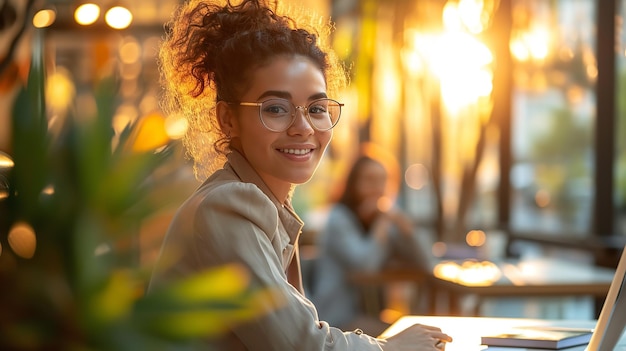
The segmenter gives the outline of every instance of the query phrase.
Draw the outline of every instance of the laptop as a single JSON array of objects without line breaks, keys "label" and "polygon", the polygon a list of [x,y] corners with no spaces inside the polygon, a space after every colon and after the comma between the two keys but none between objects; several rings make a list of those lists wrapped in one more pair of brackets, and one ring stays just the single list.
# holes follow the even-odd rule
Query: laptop
[{"label": "laptop", "polygon": [[625,246],[618,264],[615,275],[611,284],[589,344],[586,346],[585,351],[603,351],[626,350],[626,344],[618,344],[626,325],[626,246]]}]

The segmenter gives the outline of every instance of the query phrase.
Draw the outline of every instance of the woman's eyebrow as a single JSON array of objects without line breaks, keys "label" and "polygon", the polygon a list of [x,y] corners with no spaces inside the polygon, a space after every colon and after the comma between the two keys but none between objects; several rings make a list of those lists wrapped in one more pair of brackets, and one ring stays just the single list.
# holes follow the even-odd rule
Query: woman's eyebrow
[{"label": "woman's eyebrow", "polygon": [[257,100],[260,100],[268,96],[278,97],[290,100],[291,99],[291,95],[289,92],[281,91],[273,91],[269,90],[271,91],[266,91],[257,98]]},{"label": "woman's eyebrow", "polygon": [[328,98],[327,94],[325,92],[321,92],[316,94],[315,94],[309,97],[309,100],[315,100],[323,98]]},{"label": "woman's eyebrow", "polygon": [[[292,96],[289,92],[283,91],[266,91],[257,98],[257,101],[269,96],[283,98],[288,100],[292,100]],[[308,100],[315,100],[328,97],[326,93],[325,92],[322,92],[311,95]]]}]

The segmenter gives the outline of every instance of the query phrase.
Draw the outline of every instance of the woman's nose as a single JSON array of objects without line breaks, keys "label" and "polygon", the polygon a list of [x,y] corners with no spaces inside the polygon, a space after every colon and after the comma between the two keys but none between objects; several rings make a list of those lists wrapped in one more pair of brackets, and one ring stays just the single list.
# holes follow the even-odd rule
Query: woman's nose
[{"label": "woman's nose", "polygon": [[306,109],[305,107],[297,106],[296,109],[293,123],[288,130],[295,130],[301,133],[313,133],[314,129],[309,120]]}]

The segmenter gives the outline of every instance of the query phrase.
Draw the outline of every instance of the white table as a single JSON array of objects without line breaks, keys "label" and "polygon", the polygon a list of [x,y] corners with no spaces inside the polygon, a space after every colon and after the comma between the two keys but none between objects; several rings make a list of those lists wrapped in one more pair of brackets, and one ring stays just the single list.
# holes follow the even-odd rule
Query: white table
[{"label": "white table", "polygon": [[[440,328],[454,339],[454,341],[446,345],[446,351],[474,351],[483,350],[492,351],[506,350],[508,351],[519,350],[540,351],[536,349],[512,348],[488,348],[480,343],[481,335],[503,332],[513,327],[520,326],[551,326],[581,328],[587,328],[591,329],[595,327],[596,321],[550,320],[515,318],[464,317],[424,316],[404,316],[391,325],[382,335],[383,337],[393,335],[413,324],[420,324],[436,326]],[[626,350],[626,335],[622,334],[620,341],[616,350],[621,351]],[[565,349],[568,351],[582,351],[586,348],[583,346],[579,347]]]}]

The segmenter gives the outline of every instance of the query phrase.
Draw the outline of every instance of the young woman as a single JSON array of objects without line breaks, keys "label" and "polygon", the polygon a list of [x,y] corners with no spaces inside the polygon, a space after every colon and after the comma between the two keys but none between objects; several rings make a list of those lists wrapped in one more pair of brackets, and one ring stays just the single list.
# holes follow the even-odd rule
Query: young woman
[{"label": "young woman", "polygon": [[379,271],[388,264],[414,265],[417,269],[425,267],[425,258],[415,237],[415,228],[410,218],[401,210],[392,206],[399,181],[397,167],[386,158],[381,157],[372,152],[364,151],[352,165],[337,194],[324,226],[317,237],[319,252],[314,271],[310,297],[318,311],[320,318],[342,328],[350,328],[354,325],[364,325],[360,328],[373,332],[385,327],[383,324],[365,314],[362,288],[351,281],[351,275],[355,273],[370,273]]},{"label": "young woman", "polygon": [[294,19],[278,14],[276,7],[259,0],[246,0],[236,5],[229,2],[221,5],[208,0],[193,0],[182,4],[171,23],[160,53],[160,62],[171,113],[184,113],[190,124],[184,143],[193,159],[199,177],[209,176],[181,207],[169,227],[149,290],[213,267],[235,262],[247,268],[254,286],[278,289],[284,296],[284,303],[274,310],[242,325],[233,326],[222,339],[210,341],[209,349],[244,350],[436,350],[435,344],[451,339],[437,328],[416,325],[384,341],[358,332],[344,332],[318,320],[316,309],[302,292],[297,244],[303,224],[290,204],[293,186],[310,180],[332,137],[332,129],[340,118],[341,104],[332,99],[336,84],[341,82],[340,68],[329,51],[323,49],[314,30],[296,26]]}]

